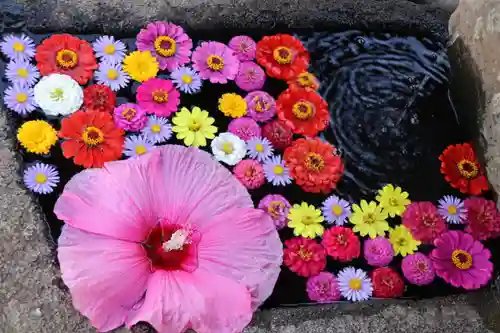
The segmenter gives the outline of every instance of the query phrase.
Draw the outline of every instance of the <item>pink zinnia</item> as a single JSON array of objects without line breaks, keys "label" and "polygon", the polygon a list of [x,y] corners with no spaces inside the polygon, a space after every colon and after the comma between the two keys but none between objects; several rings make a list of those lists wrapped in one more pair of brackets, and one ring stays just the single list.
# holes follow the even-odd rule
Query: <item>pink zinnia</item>
[{"label": "pink zinnia", "polygon": [[138,105],[130,103],[126,103],[119,106],[115,108],[113,112],[113,116],[114,122],[118,128],[128,131],[136,132],[141,130],[146,125],[147,121],[146,111]]},{"label": "pink zinnia", "polygon": [[287,199],[283,196],[278,194],[268,194],[258,203],[258,208],[263,210],[268,213],[273,220],[277,229],[279,230],[285,227],[288,220],[288,215],[291,205]]},{"label": "pink zinnia", "polygon": [[255,41],[251,37],[247,36],[235,36],[229,41],[228,46],[234,51],[237,58],[241,61],[249,61],[255,59],[256,51],[257,46]]},{"label": "pink zinnia", "polygon": [[421,286],[431,284],[435,278],[435,273],[434,268],[430,259],[423,253],[417,252],[418,253],[411,254],[404,257],[401,264],[402,271],[406,279],[412,284]]},{"label": "pink zinnia", "polygon": [[155,78],[151,78],[140,85],[137,90],[136,100],[138,104],[146,110],[148,114],[154,114],[161,117],[167,117],[176,112],[180,101],[180,93],[175,88],[172,82],[169,80]]},{"label": "pink zinnia", "polygon": [[242,139],[246,141],[252,138],[259,137],[261,136],[261,128],[252,118],[244,117],[234,119],[229,123],[228,127],[228,131],[236,135]]},{"label": "pink zinnia", "polygon": [[377,238],[365,240],[364,245],[364,256],[368,264],[372,266],[379,267],[387,266],[392,260],[394,256],[394,250],[390,242],[387,238],[383,237],[377,237]]},{"label": "pink zinnia", "polygon": [[412,202],[407,208],[402,217],[403,224],[409,229],[413,237],[417,240],[419,240],[424,243],[431,244],[434,240],[434,239],[447,230],[447,226],[444,219],[438,212],[437,208],[430,202]]},{"label": "pink zinnia", "polygon": [[471,234],[475,239],[482,240],[498,236],[500,232],[500,217],[494,201],[488,200],[478,197],[473,197],[465,200],[464,202],[464,206],[467,211],[466,224],[465,231]]},{"label": "pink zinnia", "polygon": [[209,41],[211,42],[202,42],[194,51],[192,56],[193,68],[200,73],[200,77],[203,79],[208,80],[212,83],[219,83],[226,84],[230,80],[234,80],[238,72],[239,66],[239,59],[235,56],[234,51],[225,45],[219,42]]},{"label": "pink zinnia", "polygon": [[235,79],[236,85],[241,89],[248,92],[261,89],[263,88],[266,78],[265,72],[260,66],[253,62],[249,61],[240,63],[239,70]]},{"label": "pink zinnia", "polygon": [[247,107],[248,115],[255,120],[259,122],[266,122],[270,120],[275,116],[276,112],[276,101],[271,95],[266,92],[262,91],[255,91],[250,93],[244,98],[247,103]]},{"label": "pink zinnia", "polygon": [[480,242],[476,240],[470,235],[461,231],[452,230],[443,234],[433,242],[436,248],[431,252],[430,257],[432,261],[437,275],[455,287],[470,290],[477,289],[487,284],[492,277],[493,265],[490,260],[491,254]]},{"label": "pink zinnia", "polygon": [[340,300],[341,298],[341,294],[339,288],[338,281],[335,275],[331,273],[327,272],[322,272],[317,275],[312,277],[307,280],[306,289],[309,299],[321,303],[327,303]]},{"label": "pink zinnia", "polygon": [[272,221],[263,211],[253,208],[252,199],[244,187],[221,165],[209,154],[198,149],[174,145],[165,145],[134,159],[107,163],[103,168],[88,169],[75,175],[66,185],[54,208],[55,215],[66,223],[59,239],[58,254],[63,280],[70,290],[74,305],[100,331],[109,331],[124,324],[129,327],[140,321],[149,322],[158,332],[179,333],[191,329],[200,332],[241,332],[250,321],[253,312],[271,293],[280,271],[282,256],[282,245]]},{"label": "pink zinnia", "polygon": [[234,167],[233,172],[236,177],[246,188],[251,189],[255,189],[261,187],[265,182],[265,178],[263,166],[255,160],[250,159],[246,159],[241,161]]},{"label": "pink zinnia", "polygon": [[165,70],[172,71],[181,66],[189,62],[189,59],[193,45],[192,41],[185,32],[182,27],[168,22],[154,22],[149,24],[146,28],[141,30],[137,36],[136,43],[138,50],[143,51],[150,51],[153,56],[158,60],[160,69]]}]

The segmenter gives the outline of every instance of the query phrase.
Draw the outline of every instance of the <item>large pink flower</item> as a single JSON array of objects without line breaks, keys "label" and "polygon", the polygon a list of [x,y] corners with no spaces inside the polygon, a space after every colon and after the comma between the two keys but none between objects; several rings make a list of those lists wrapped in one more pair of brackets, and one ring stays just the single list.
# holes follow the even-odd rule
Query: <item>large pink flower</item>
[{"label": "large pink flower", "polygon": [[226,84],[230,80],[234,80],[238,72],[240,63],[233,50],[228,47],[224,44],[219,42],[212,41],[208,42],[202,42],[194,51],[192,56],[193,68],[200,73],[200,77],[205,80],[208,80],[212,83],[219,83]]},{"label": "large pink flower", "polygon": [[180,102],[180,94],[176,89],[170,80],[151,78],[143,83],[138,87],[136,99],[138,104],[147,111],[148,114],[155,114],[161,117],[167,117],[178,110],[177,109]]},{"label": "large pink flower", "polygon": [[108,331],[125,324],[129,327],[140,321],[150,322],[160,333],[183,332],[190,328],[200,332],[234,333],[242,331],[249,322],[253,312],[271,293],[278,276],[282,259],[282,245],[272,221],[264,211],[254,208],[248,192],[230,173],[207,153],[197,149],[167,144],[136,159],[107,163],[103,168],[86,170],[74,176],[67,184],[54,209],[57,217],[66,223],[59,240],[58,258],[61,266],[63,280],[72,294],[74,306],[87,317],[99,331]]}]

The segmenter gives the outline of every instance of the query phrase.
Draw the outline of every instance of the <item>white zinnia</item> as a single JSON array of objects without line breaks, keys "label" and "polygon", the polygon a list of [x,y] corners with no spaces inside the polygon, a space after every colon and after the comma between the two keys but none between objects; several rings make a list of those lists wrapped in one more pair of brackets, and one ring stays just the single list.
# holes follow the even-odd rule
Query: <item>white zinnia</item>
[{"label": "white zinnia", "polygon": [[220,134],[212,140],[211,144],[212,152],[216,159],[225,163],[229,165],[235,165],[239,162],[245,157],[247,149],[245,143],[242,139],[235,135],[229,132],[225,132]]},{"label": "white zinnia", "polygon": [[371,280],[363,270],[352,267],[347,267],[338,273],[337,277],[339,285],[339,289],[343,297],[350,301],[354,301],[355,302],[369,299],[372,295],[373,290],[373,286]]},{"label": "white zinnia", "polygon": [[61,115],[66,116],[78,110],[81,106],[83,102],[83,91],[79,84],[68,75],[58,74],[51,74],[44,77],[34,86],[34,98],[36,102],[46,115],[55,116]]}]

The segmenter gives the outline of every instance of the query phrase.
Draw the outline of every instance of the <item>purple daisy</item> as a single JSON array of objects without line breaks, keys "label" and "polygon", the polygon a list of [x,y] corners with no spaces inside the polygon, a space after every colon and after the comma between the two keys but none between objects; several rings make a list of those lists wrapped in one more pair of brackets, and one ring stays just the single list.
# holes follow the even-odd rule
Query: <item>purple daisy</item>
[{"label": "purple daisy", "polygon": [[54,189],[58,184],[60,180],[59,173],[57,169],[52,165],[47,164],[43,163],[35,163],[35,164],[25,169],[23,178],[25,186],[31,191],[35,193],[41,194],[45,194],[52,193]]},{"label": "purple daisy", "polygon": [[288,219],[287,219],[291,205],[287,199],[283,196],[278,194],[268,194],[260,201],[258,205],[258,209],[264,210],[272,219],[277,229],[279,230],[285,227],[287,223]]},{"label": "purple daisy", "polygon": [[143,108],[136,104],[129,103],[125,103],[115,108],[113,112],[113,118],[116,126],[124,130],[129,131],[137,132],[144,128],[148,120],[146,112]]},{"label": "purple daisy", "polygon": [[172,126],[169,122],[167,118],[163,117],[159,117],[155,115],[151,115],[153,116],[149,116],[145,127],[142,129],[141,133],[154,144],[161,143],[168,140],[172,135]]},{"label": "purple daisy", "polygon": [[251,37],[247,36],[235,36],[229,41],[228,45],[235,53],[235,54],[240,61],[250,61],[255,59],[257,45],[255,41]]},{"label": "purple daisy", "polygon": [[38,107],[34,99],[34,92],[32,88],[14,85],[7,88],[4,94],[4,102],[7,107],[21,116],[25,116],[34,111]]},{"label": "purple daisy", "polygon": [[202,84],[201,79],[199,75],[196,71],[189,67],[181,67],[174,70],[171,74],[171,80],[175,85],[177,89],[184,93],[193,94],[197,93],[201,90]]},{"label": "purple daisy", "polygon": [[124,43],[119,40],[115,40],[113,36],[101,36],[94,41],[92,45],[95,52],[96,57],[100,57],[102,62],[103,61],[108,63],[112,65],[120,64],[124,58],[126,54],[126,47]]},{"label": "purple daisy", "polygon": [[274,150],[271,143],[267,138],[258,137],[254,137],[247,140],[247,145],[248,153],[249,157],[253,159],[257,159],[258,161],[263,162],[270,158],[273,154]]},{"label": "purple daisy", "polygon": [[228,126],[228,131],[236,135],[245,141],[249,140],[250,138],[257,137],[261,137],[261,129],[257,122],[251,118],[247,117],[242,117],[240,118],[236,118],[231,121]]},{"label": "purple daisy", "polygon": [[450,195],[446,195],[438,201],[438,211],[441,216],[449,223],[454,224],[460,224],[464,222],[467,216],[467,209],[464,204],[462,200],[456,197]]},{"label": "purple daisy", "polygon": [[347,267],[340,271],[337,277],[339,285],[339,289],[341,293],[347,300],[356,302],[365,300],[369,299],[372,295],[373,291],[373,287],[371,279],[368,276],[363,270],[352,267]]},{"label": "purple daisy", "polygon": [[266,75],[264,71],[260,66],[255,63],[251,61],[248,61],[240,63],[239,70],[235,79],[235,82],[239,88],[243,90],[248,92],[261,89],[263,88],[266,79]]},{"label": "purple daisy", "polygon": [[275,186],[285,186],[291,183],[290,171],[288,167],[285,166],[285,163],[279,155],[275,155],[264,162],[264,170],[265,176],[268,182]]},{"label": "purple daisy", "polygon": [[332,195],[323,202],[322,211],[326,221],[331,224],[335,224],[340,226],[344,225],[346,221],[351,215],[351,206],[349,202],[335,195]]},{"label": "purple daisy", "polygon": [[138,50],[143,51],[150,51],[153,56],[158,60],[160,69],[165,70],[172,71],[181,66],[189,62],[189,59],[193,45],[192,41],[182,27],[168,22],[158,22],[149,23],[146,28],[141,30],[137,36],[136,43]]},{"label": "purple daisy", "polygon": [[402,261],[401,265],[402,271],[406,279],[412,284],[421,286],[430,284],[434,280],[435,276],[435,271],[431,260],[425,254],[418,252],[405,256]]},{"label": "purple daisy", "polygon": [[230,80],[234,80],[238,72],[239,66],[239,59],[235,56],[234,51],[222,43],[211,41],[209,42],[202,42],[194,51],[192,56],[193,68],[200,73],[200,77],[205,80],[208,80],[212,83],[219,83],[226,84]]},{"label": "purple daisy", "polygon": [[98,83],[110,87],[112,91],[117,91],[127,86],[130,80],[129,75],[123,71],[121,64],[115,64],[113,65],[106,62],[101,62],[98,69],[95,73],[95,77]]},{"label": "purple daisy", "polygon": [[266,122],[272,119],[276,113],[276,102],[274,98],[269,94],[263,91],[253,91],[246,96],[245,100],[247,103],[247,111],[249,116],[258,122]]},{"label": "purple daisy", "polygon": [[33,40],[29,37],[23,34],[21,36],[17,36],[10,34],[12,35],[6,35],[0,43],[0,49],[5,56],[11,60],[20,61],[28,61],[32,59],[35,54],[35,44]]},{"label": "purple daisy", "polygon": [[131,135],[126,138],[124,144],[124,155],[128,157],[133,157],[140,156],[150,151],[155,147],[153,143],[144,136],[142,135]]},{"label": "purple daisy", "polygon": [[389,265],[392,260],[394,256],[394,250],[391,243],[387,238],[383,237],[377,237],[377,238],[365,240],[364,245],[364,256],[368,264],[375,267],[381,267]]},{"label": "purple daisy", "polygon": [[36,83],[40,76],[38,69],[34,65],[27,61],[16,61],[14,60],[8,63],[5,71],[5,75],[8,80],[13,84],[17,84],[24,87],[32,87]]},{"label": "purple daisy", "polygon": [[327,303],[340,300],[342,295],[340,293],[338,281],[335,275],[331,273],[327,272],[322,272],[317,275],[307,279],[306,289],[307,293],[310,300],[315,301],[319,303]]}]

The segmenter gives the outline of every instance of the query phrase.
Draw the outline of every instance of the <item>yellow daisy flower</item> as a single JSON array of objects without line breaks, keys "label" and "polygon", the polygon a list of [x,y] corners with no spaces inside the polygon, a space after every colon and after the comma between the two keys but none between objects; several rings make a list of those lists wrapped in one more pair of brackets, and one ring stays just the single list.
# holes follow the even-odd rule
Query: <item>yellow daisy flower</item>
[{"label": "yellow daisy flower", "polygon": [[389,230],[389,226],[386,220],[388,214],[381,209],[383,208],[379,206],[373,201],[368,202],[365,200],[361,200],[360,205],[354,204],[352,206],[352,214],[350,218],[350,222],[355,225],[352,230],[359,233],[362,237],[368,235],[372,238],[385,235],[385,231]]},{"label": "yellow daisy flower", "polygon": [[151,78],[156,77],[159,69],[159,65],[157,60],[153,57],[149,51],[134,51],[125,57],[123,61],[123,70],[128,73],[131,78],[139,82],[143,82]]},{"label": "yellow daisy flower", "polygon": [[224,113],[225,116],[234,118],[238,118],[243,116],[247,114],[247,104],[244,98],[237,94],[233,93],[227,93],[222,95],[219,99],[219,105],[218,107],[220,111]]},{"label": "yellow daisy flower", "polygon": [[212,125],[215,121],[214,118],[210,117],[208,112],[197,107],[194,106],[191,113],[185,106],[180,111],[176,113],[172,121],[175,126],[172,128],[173,132],[177,133],[176,137],[180,140],[184,140],[184,144],[187,146],[202,147],[207,145],[207,139],[214,139],[218,128]]},{"label": "yellow daisy flower", "polygon": [[421,243],[420,241],[414,239],[410,231],[403,225],[399,225],[389,231],[389,239],[395,251],[395,255],[400,254],[404,257],[409,254],[413,254],[418,248]]},{"label": "yellow daisy flower", "polygon": [[292,208],[289,210],[288,219],[289,219],[288,226],[289,227],[294,229],[294,235],[298,236],[302,236],[308,238],[314,238],[317,236],[322,236],[324,231],[324,227],[320,224],[324,221],[324,217],[321,214],[321,210],[317,209],[312,205],[308,205],[305,201],[300,204],[294,204]]},{"label": "yellow daisy flower", "polygon": [[379,195],[376,196],[376,200],[380,203],[380,205],[384,210],[391,217],[400,216],[405,212],[406,208],[411,202],[408,198],[409,194],[402,191],[401,187],[395,187],[391,184],[388,184],[378,191]]},{"label": "yellow daisy flower", "polygon": [[48,154],[51,147],[58,141],[57,132],[48,122],[40,120],[32,120],[24,123],[18,130],[17,134],[17,138],[22,146],[29,152],[41,155]]}]

